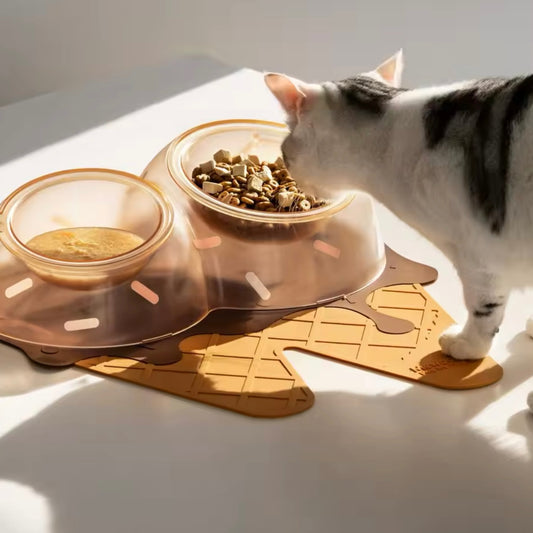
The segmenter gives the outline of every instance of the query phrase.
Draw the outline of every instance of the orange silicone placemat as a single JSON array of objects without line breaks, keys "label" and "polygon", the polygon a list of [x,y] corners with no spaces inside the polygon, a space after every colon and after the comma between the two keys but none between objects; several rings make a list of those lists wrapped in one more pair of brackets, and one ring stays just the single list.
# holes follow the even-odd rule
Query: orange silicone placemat
[{"label": "orange silicone placemat", "polygon": [[259,417],[280,417],[298,413],[312,407],[314,400],[313,394],[282,353],[285,348],[295,348],[340,361],[438,387],[452,389],[469,389],[489,385],[502,377],[502,368],[489,357],[479,361],[456,361],[440,353],[437,336],[454,321],[419,284],[387,287],[374,292],[367,298],[371,307],[384,313],[408,320],[415,324],[415,329],[405,334],[386,334],[379,331],[371,320],[354,311],[333,307],[322,307],[289,315],[257,333],[242,335],[201,334],[184,339],[179,346],[184,356],[179,362],[167,365],[148,364],[129,359],[102,356],[80,361],[77,365],[93,371],[204,403]]}]

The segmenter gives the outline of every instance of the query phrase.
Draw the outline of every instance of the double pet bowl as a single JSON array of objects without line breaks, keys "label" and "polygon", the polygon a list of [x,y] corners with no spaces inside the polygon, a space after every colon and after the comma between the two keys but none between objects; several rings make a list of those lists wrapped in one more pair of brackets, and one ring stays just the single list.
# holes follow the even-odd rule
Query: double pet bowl
[{"label": "double pet bowl", "polygon": [[[177,335],[203,322],[215,311],[259,314],[317,306],[365,288],[382,274],[386,262],[385,249],[379,233],[371,199],[366,194],[328,196],[326,188],[319,193],[328,200],[327,205],[307,212],[275,213],[240,209],[223,203],[206,194],[191,181],[192,169],[222,147],[234,153],[254,153],[264,160],[274,161],[280,154],[280,146],[288,130],[281,124],[251,120],[234,120],[203,124],[178,136],[152,160],[139,178],[121,171],[101,169],[80,169],[57,172],[27,183],[8,196],[0,206],[0,339],[23,349],[33,360],[52,365],[64,365],[89,356],[114,353],[127,356],[140,346],[147,348],[142,359],[159,363],[155,349],[150,357],[150,346]],[[103,227],[129,231],[143,238],[143,244],[126,253],[104,260],[71,261],[55,260],[30,250],[25,244],[35,236],[50,231],[76,227]],[[176,347],[174,360],[180,358]]]}]

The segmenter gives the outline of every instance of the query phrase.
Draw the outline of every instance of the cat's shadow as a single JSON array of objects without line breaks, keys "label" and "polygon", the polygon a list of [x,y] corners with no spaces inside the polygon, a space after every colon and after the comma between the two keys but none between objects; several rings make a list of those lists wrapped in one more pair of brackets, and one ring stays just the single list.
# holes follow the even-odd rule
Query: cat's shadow
[{"label": "cat's shadow", "polygon": [[525,437],[528,443],[531,457],[533,454],[533,416],[527,408],[516,413],[508,419],[507,428],[509,432],[521,435]]},{"label": "cat's shadow", "polygon": [[[507,345],[510,356],[502,365],[507,374],[516,369],[515,373],[522,376],[522,381],[526,381],[533,376],[533,339],[524,332],[516,334]],[[507,428],[509,432],[521,435],[525,438],[529,448],[530,454],[533,458],[533,415],[526,406],[526,397],[523,397],[524,409],[520,410],[510,417],[507,424]]]},{"label": "cat's shadow", "polygon": [[[50,531],[124,531],[139,523],[148,530],[151,515],[146,506],[156,500],[160,529],[212,520],[220,531],[232,531],[233,507],[212,505],[220,498],[220,487],[225,484],[232,486],[232,499],[245,501],[252,486],[256,498],[265,499],[265,506],[243,506],[238,518],[265,525],[259,531],[283,530],[284,512],[271,514],[271,508],[283,509],[289,494],[291,508],[313,518],[311,533],[331,529],[331,523],[345,524],[370,514],[378,532],[389,504],[402,531],[416,530],[412,510],[415,505],[429,506],[434,523],[447,523],[450,505],[461,514],[463,493],[449,490],[460,481],[467,486],[501,486],[502,477],[513,482],[505,485],[506,498],[523,504],[524,487],[531,487],[530,465],[533,452],[533,417],[522,407],[508,418],[506,431],[523,436],[531,453],[518,458],[469,424],[474,418],[533,375],[533,341],[522,333],[509,342],[509,358],[503,363],[504,379],[490,387],[469,391],[447,391],[414,384],[393,395],[318,390],[314,408],[297,416],[273,420],[257,420],[107,378],[74,388],[0,438],[0,478],[27,487],[44,496],[53,522]],[[383,513],[372,513],[373,493],[365,490],[349,506],[329,506],[327,497],[319,510],[309,506],[307,491],[300,490],[304,479],[336,488],[339,494],[349,494],[358,486],[381,486]],[[14,367],[31,365],[24,373],[37,372],[32,382],[18,383],[5,398],[26,392],[38,392],[85,373],[79,369],[51,370],[30,364],[23,355],[11,351]],[[427,495],[430,487],[433,494],[446,493],[447,505],[432,504]],[[482,515],[488,528],[498,525],[498,517],[489,510]],[[342,372],[369,372],[342,366]],[[127,503],[127,511],[116,506],[118,501]],[[198,472],[209,473],[209,482]],[[208,506],[197,506],[198,501],[208,502]],[[80,506],[80,498],[91,502]],[[276,485],[282,479],[283,491]],[[90,415],[97,411],[97,421]],[[247,468],[253,459],[254,469]]]}]

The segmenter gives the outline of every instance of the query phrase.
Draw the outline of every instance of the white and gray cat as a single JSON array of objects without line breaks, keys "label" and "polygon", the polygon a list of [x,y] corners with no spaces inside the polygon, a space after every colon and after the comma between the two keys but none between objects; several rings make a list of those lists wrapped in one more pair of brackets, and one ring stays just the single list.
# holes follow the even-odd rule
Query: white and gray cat
[{"label": "white and gray cat", "polygon": [[[504,79],[500,78],[463,82],[445,86],[410,90],[400,88],[404,57],[400,51],[373,71],[338,82],[310,84],[279,74],[265,74],[265,81],[285,110],[290,131],[281,148],[285,161],[294,177],[319,184],[327,176],[329,189],[364,189],[439,247],[454,264],[462,281],[468,319],[464,327],[448,330],[439,338],[443,351],[457,359],[478,359],[486,355],[502,321],[509,291],[533,283],[533,108],[533,76]],[[533,391],[527,399],[533,411]]]}]

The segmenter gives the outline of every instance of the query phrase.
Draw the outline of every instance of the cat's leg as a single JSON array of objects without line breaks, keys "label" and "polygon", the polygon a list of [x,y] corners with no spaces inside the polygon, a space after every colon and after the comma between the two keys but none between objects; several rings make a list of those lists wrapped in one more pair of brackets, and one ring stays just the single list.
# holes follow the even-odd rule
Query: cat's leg
[{"label": "cat's leg", "polygon": [[533,391],[531,391],[528,395],[527,399],[527,403],[530,411],[533,413]]},{"label": "cat's leg", "polygon": [[509,291],[501,282],[501,277],[484,269],[470,268],[457,269],[463,284],[464,299],[468,312],[468,318],[464,328],[454,326],[445,332],[439,340],[443,352],[457,359],[478,359],[486,356],[491,346],[493,338],[496,334],[502,321],[506,304],[508,299]]},{"label": "cat's leg", "polygon": [[525,330],[528,335],[532,338],[533,338],[533,316],[530,316],[527,320]]}]

